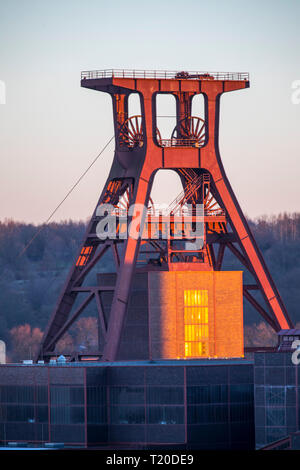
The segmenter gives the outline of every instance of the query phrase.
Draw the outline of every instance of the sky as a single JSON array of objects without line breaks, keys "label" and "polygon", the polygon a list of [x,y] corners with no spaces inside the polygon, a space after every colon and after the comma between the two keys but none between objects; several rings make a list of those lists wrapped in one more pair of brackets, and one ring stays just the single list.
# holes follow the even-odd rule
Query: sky
[{"label": "sky", "polygon": [[[0,104],[0,221],[7,219],[38,224],[45,221],[113,134],[111,99],[108,95],[79,87],[81,70],[121,68],[134,69],[228,71],[250,72],[250,89],[222,95],[221,99],[220,150],[226,172],[244,213],[250,217],[300,211],[300,105],[292,102],[292,83],[300,79],[300,0],[265,0],[246,2],[231,0],[147,0],[108,1],[96,0],[0,0],[0,79],[6,88],[5,104]],[[112,143],[57,212],[52,220],[87,220],[93,211],[111,166],[114,148]],[[172,201],[181,190],[171,173],[161,171],[155,179],[153,192],[158,203]]]}]

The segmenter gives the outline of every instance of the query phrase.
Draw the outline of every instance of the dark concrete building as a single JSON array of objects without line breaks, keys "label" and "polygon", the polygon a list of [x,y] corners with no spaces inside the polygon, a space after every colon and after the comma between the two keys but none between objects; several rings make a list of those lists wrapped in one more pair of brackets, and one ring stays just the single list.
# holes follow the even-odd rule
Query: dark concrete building
[{"label": "dark concrete building", "polygon": [[261,352],[255,354],[254,374],[255,400],[255,424],[256,448],[260,448],[275,441],[285,438],[290,434],[299,430],[299,419],[300,389],[298,366],[293,364],[292,359],[292,351],[287,352]]},{"label": "dark concrete building", "polygon": [[87,447],[92,446],[117,448],[254,449],[253,364],[244,360],[150,361],[104,363],[71,363],[63,365],[0,365],[0,438],[1,442],[22,441],[38,444],[45,442],[63,442],[67,445]]}]

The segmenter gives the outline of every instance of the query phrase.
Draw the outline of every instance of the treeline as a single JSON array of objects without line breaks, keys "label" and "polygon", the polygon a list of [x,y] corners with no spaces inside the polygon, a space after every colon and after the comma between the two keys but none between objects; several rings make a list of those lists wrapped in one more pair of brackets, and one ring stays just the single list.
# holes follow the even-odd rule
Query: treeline
[{"label": "treeline", "polygon": [[[0,224],[0,336],[7,344],[10,357],[16,360],[22,355],[18,344],[25,341],[18,338],[26,333],[27,337],[35,336],[33,343],[37,343],[45,328],[68,272],[76,255],[85,230],[85,222],[66,221],[59,223],[52,223],[44,227],[24,253],[25,248],[41,227],[8,220]],[[249,224],[292,319],[296,324],[300,319],[300,312],[298,313],[300,302],[300,213],[295,213],[249,220]],[[261,318],[245,301],[246,343],[253,344],[260,338],[270,343],[275,339],[261,323]],[[74,346],[79,344],[85,346],[92,320],[83,320],[80,334],[74,330],[68,341]],[[225,258],[225,269],[243,269],[237,260],[227,250]],[[106,258],[100,270],[112,271],[113,267],[113,259]],[[245,279],[249,279],[246,272]],[[23,330],[17,330],[23,326]],[[29,345],[31,340],[27,339]]]}]

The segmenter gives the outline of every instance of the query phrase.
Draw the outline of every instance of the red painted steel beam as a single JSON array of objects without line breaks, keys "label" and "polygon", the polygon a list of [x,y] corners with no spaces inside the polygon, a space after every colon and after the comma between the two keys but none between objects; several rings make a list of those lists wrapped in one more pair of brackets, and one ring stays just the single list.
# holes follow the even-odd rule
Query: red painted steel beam
[{"label": "red painted steel beam", "polygon": [[86,297],[69,320],[65,322],[62,328],[60,328],[54,337],[47,343],[47,347],[51,350],[52,345],[56,344],[66,331],[71,327],[74,322],[78,317],[91,301],[94,296],[94,292],[92,292]]},{"label": "red painted steel beam", "polygon": [[[272,318],[260,307],[260,313],[276,328],[289,329],[292,324],[279,294],[257,246],[224,171],[218,147],[220,98],[223,93],[246,88],[250,85],[246,75],[240,74],[206,74],[178,75],[171,73],[144,73],[128,71],[112,71],[108,73],[103,71],[83,74],[82,86],[109,93],[112,97],[116,142],[116,148],[113,163],[107,182],[96,207],[110,201],[116,203],[123,190],[130,184],[131,203],[147,205],[155,173],[161,169],[174,169],[185,178],[187,183],[203,171],[208,172],[216,194],[215,198],[225,211],[234,233],[221,235],[228,238],[226,244],[231,250],[247,267],[254,276],[272,314]],[[205,102],[205,142],[195,147],[195,142],[183,147],[159,147],[156,137],[155,99],[157,93],[170,93],[177,96],[179,103],[177,120],[188,118],[191,108],[190,97],[202,92]],[[116,359],[122,333],[141,240],[133,236],[124,241],[124,250],[118,255],[113,250],[118,266],[116,283],[114,287],[112,304],[107,327],[106,340],[102,359],[112,361]],[[99,220],[95,211],[81,247],[88,247],[91,239],[95,245],[85,267],[72,266],[68,279],[53,314],[42,343],[41,352],[49,350],[48,345],[54,346],[57,334],[69,326],[68,317],[74,304],[77,292],[91,267],[102,261],[101,256],[93,261],[98,244],[96,233],[96,227]],[[120,140],[120,131],[128,116],[128,97],[133,92],[138,93],[141,100],[142,117],[139,132],[139,145],[126,148]],[[216,267],[221,265],[225,244],[220,246]],[[232,236],[239,244],[242,252],[232,245]],[[252,303],[256,302],[246,289],[245,294]],[[131,129],[131,141],[134,145],[134,134]],[[144,221],[139,217],[142,233]]]}]

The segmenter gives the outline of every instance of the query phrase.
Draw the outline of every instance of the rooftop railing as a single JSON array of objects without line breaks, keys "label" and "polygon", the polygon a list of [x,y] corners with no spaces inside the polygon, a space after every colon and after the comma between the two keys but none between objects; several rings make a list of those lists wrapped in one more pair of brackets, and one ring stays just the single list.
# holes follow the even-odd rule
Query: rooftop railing
[{"label": "rooftop railing", "polygon": [[199,148],[203,146],[204,142],[200,143],[197,139],[189,138],[182,139],[178,138],[172,138],[170,139],[159,139],[158,144],[162,147],[195,147]]},{"label": "rooftop railing", "polygon": [[[165,223],[177,221],[181,221],[181,217],[185,217],[188,221],[190,217],[193,219],[196,217],[203,217],[195,210],[191,210],[184,207],[179,207],[176,211],[171,213],[169,208],[158,208],[152,207],[148,209],[146,222],[149,224],[150,222],[157,223],[161,217],[166,217],[170,220],[164,220]],[[226,215],[225,211],[220,208],[209,211],[204,210],[203,216],[204,218],[223,217]],[[116,207],[111,213],[112,216],[120,217],[120,218],[128,216],[128,209],[120,209]]]},{"label": "rooftop railing", "polygon": [[137,70],[115,69],[111,69],[107,70],[99,70],[85,71],[81,72],[81,80],[90,79],[121,78],[144,79],[185,79],[208,80],[216,80],[247,81],[249,80],[249,73],[245,72],[224,72],[192,71],[173,71],[151,70]]}]

